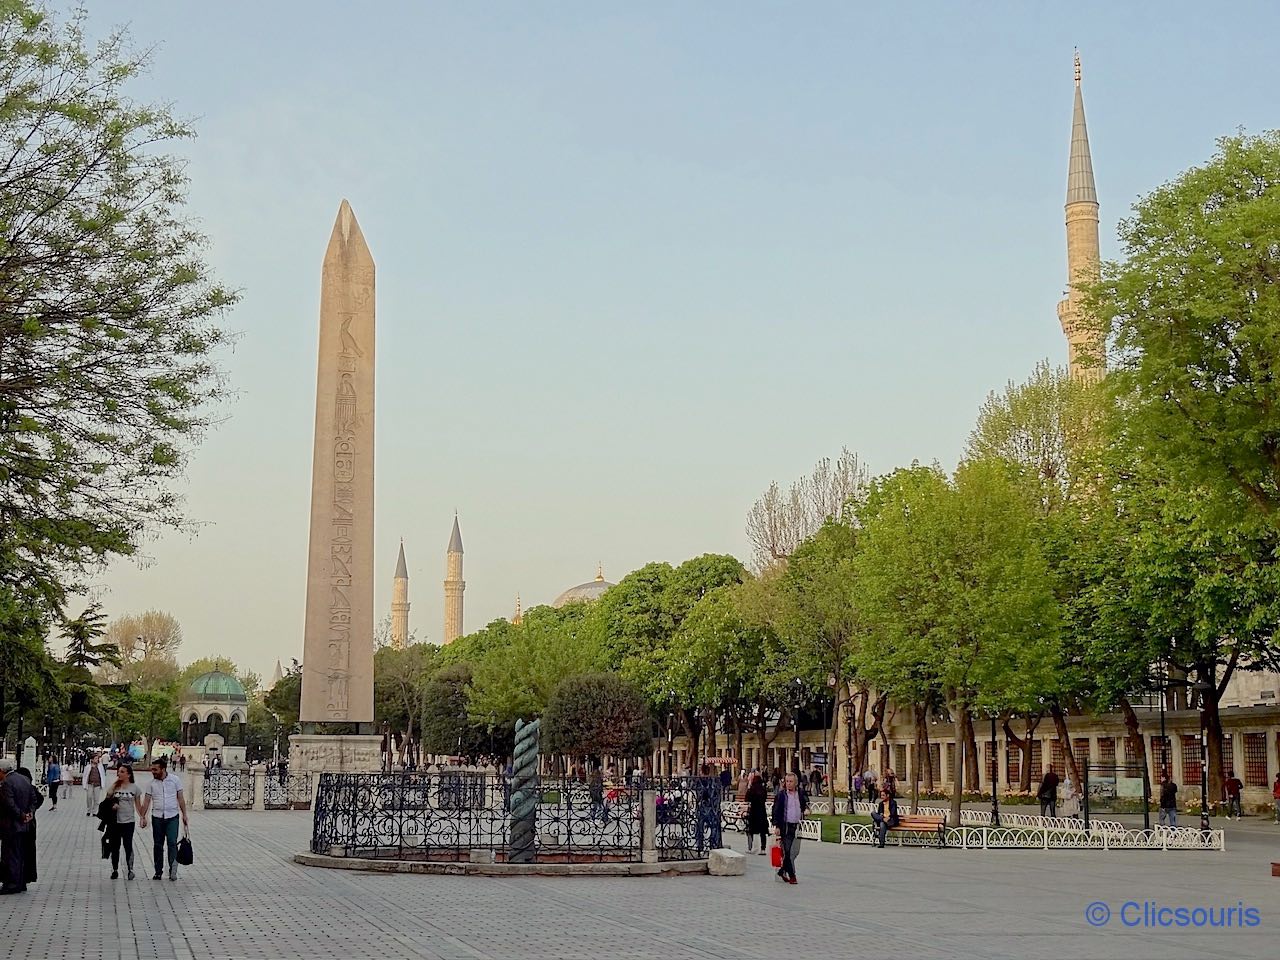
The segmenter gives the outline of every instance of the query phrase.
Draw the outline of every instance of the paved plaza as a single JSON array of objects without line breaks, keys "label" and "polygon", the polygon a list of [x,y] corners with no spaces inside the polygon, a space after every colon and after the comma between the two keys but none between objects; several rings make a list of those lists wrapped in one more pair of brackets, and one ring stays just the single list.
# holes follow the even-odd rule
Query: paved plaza
[{"label": "paved plaza", "polygon": [[[1280,856],[1280,828],[1260,821],[1231,824],[1227,853],[1200,853],[881,850],[806,843],[799,861],[800,885],[791,888],[776,881],[764,857],[749,858],[747,876],[625,879],[444,877],[365,874],[300,867],[289,859],[308,843],[309,812],[195,812],[191,819],[196,861],[176,883],[150,880],[148,830],[137,881],[110,881],[108,864],[98,858],[96,821],[85,817],[81,792],[75,790],[58,811],[39,814],[40,880],[27,895],[0,898],[1,957],[109,960],[153,957],[178,960],[413,958],[725,958],[834,957],[955,958],[1227,958],[1276,956],[1275,931],[1280,922],[1280,878],[1269,877],[1269,861]],[[1124,928],[1116,916],[1101,930],[1085,921],[1085,906],[1100,899],[1117,911],[1126,899],[1175,906],[1255,906],[1262,924],[1252,929],[1162,931]]]}]

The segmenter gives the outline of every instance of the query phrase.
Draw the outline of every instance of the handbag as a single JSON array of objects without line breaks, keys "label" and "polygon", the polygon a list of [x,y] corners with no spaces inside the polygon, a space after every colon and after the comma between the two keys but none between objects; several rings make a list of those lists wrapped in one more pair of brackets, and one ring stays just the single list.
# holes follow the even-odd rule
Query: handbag
[{"label": "handbag", "polygon": [[177,863],[184,866],[188,866],[192,865],[194,861],[193,848],[188,834],[184,833],[183,837],[178,842],[176,853],[176,859]]},{"label": "handbag", "polygon": [[770,853],[771,865],[776,869],[781,869],[783,862],[783,852],[781,846],[776,843],[771,847]]}]

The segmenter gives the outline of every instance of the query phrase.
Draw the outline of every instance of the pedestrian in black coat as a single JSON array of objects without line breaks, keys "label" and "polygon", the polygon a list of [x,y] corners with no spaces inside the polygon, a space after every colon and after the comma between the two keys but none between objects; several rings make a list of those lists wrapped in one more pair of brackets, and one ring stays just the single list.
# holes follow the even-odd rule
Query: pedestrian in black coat
[{"label": "pedestrian in black coat", "polygon": [[0,894],[13,894],[25,892],[27,888],[26,852],[30,842],[28,835],[33,832],[34,813],[43,803],[44,798],[35,788],[29,778],[16,771],[12,760],[0,760],[0,882]]}]

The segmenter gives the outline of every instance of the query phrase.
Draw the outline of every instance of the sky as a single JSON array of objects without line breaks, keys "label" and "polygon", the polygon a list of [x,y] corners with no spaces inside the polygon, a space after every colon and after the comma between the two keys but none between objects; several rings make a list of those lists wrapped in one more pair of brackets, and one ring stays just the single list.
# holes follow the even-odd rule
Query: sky
[{"label": "sky", "polygon": [[1119,257],[1115,226],[1138,197],[1212,154],[1217,136],[1280,126],[1280,59],[1274,56],[1280,7],[1238,2],[1229,18],[1208,4],[487,2],[483,4],[304,2],[193,4],[88,0],[92,34],[125,23],[153,62],[132,93],[193,119],[199,138],[176,145],[190,178],[190,211],[210,239],[207,255],[220,278],[243,294],[225,322],[239,337],[223,358],[234,390],[180,485],[197,531],[148,538],[141,557],[103,570],[97,594],[110,617],[155,607],[175,614],[185,631],[181,660],[222,654],[263,675],[302,652],[321,261],[341,199],[350,200],[377,263],[376,604],[387,613],[398,542],[403,537],[410,575],[411,627],[420,639],[440,641],[445,548],[456,509],[466,546],[466,629],[551,599],[602,569],[612,581],[644,563],[726,551],[748,560],[743,516],[771,480],[787,482],[847,445],[878,474],[915,460],[955,465],[984,396],[1067,354],[1054,309],[1065,288],[1064,200],[1071,118],[1073,46],[1080,46],[1105,258]]}]

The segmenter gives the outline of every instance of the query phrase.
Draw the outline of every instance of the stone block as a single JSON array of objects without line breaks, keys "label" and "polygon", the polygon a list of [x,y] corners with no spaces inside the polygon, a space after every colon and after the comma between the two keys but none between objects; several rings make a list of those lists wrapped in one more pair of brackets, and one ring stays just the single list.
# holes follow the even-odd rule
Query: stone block
[{"label": "stone block", "polygon": [[713,876],[741,876],[746,874],[745,857],[742,853],[726,848],[721,848],[710,851],[708,863],[708,873]]},{"label": "stone block", "polygon": [[469,862],[475,864],[494,864],[494,851],[486,849],[471,849],[469,853]]}]

